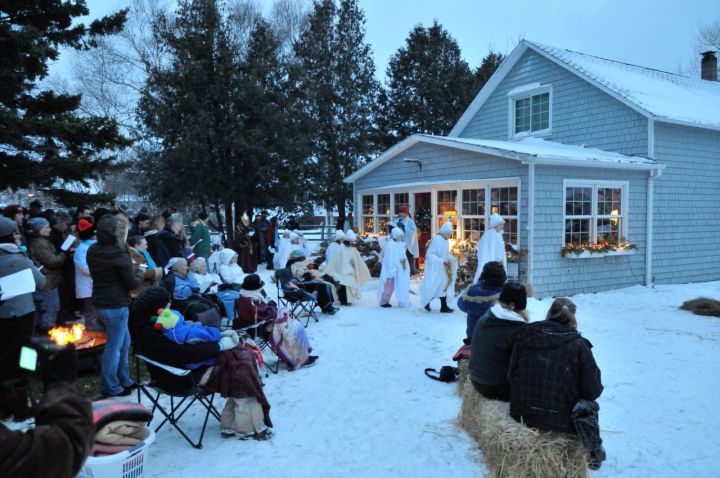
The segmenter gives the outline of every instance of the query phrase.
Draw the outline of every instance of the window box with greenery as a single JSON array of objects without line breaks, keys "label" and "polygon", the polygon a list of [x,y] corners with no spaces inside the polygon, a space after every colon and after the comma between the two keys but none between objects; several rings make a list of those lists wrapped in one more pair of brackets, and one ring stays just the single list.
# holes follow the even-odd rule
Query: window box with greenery
[{"label": "window box with greenery", "polygon": [[565,180],[564,185],[564,239],[561,253],[563,257],[577,258],[627,254],[636,248],[627,239],[627,217],[629,217],[627,209],[628,183],[620,181]]}]

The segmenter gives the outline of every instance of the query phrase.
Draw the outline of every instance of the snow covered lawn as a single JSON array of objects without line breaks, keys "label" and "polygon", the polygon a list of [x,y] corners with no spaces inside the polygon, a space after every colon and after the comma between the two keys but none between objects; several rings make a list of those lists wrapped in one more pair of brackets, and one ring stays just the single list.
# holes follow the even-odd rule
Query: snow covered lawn
[{"label": "snow covered lawn", "polygon": [[[271,441],[261,442],[220,439],[218,422],[210,422],[202,451],[191,448],[171,427],[165,427],[158,435],[146,470],[149,476],[196,477],[406,477],[485,476],[481,455],[468,435],[454,424],[460,405],[456,384],[445,384],[427,379],[422,370],[451,363],[451,356],[459,346],[465,330],[465,314],[428,313],[419,309],[419,297],[412,294],[413,307],[409,310],[378,308],[375,299],[376,278],[367,283],[361,302],[341,309],[334,317],[320,316],[320,323],[311,323],[307,331],[320,361],[314,367],[291,373],[283,370],[264,379],[276,435]],[[601,369],[605,390],[601,398],[601,429],[608,457],[600,471],[590,473],[592,477],[709,476],[718,474],[716,461],[720,454],[720,401],[720,319],[695,316],[676,308],[685,300],[702,295],[720,297],[720,282],[649,289],[639,286],[612,292],[576,296],[580,331],[593,342],[595,356]],[[531,320],[542,320],[551,300],[530,300]],[[191,431],[199,431],[201,419],[199,408],[189,420]],[[262,272],[268,293],[275,294],[268,272]]]}]

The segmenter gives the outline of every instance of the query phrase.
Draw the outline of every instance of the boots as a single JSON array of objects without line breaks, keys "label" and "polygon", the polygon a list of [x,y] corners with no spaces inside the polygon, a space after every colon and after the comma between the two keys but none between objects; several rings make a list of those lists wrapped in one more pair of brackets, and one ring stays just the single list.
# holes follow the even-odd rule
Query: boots
[{"label": "boots", "polygon": [[447,297],[441,297],[440,299],[441,303],[441,307],[440,312],[443,313],[450,313],[454,312],[454,309],[449,308],[447,304]]}]

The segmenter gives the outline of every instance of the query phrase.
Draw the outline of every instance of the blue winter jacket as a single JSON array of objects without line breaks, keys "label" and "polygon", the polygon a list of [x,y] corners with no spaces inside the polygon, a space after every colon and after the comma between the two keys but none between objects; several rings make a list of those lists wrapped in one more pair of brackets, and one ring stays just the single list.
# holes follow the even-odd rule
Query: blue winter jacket
[{"label": "blue winter jacket", "polygon": [[[178,316],[178,320],[174,328],[163,330],[164,337],[177,344],[190,344],[200,342],[218,342],[222,339],[219,329],[198,323],[188,323],[184,320],[184,316],[176,310],[171,311]],[[187,365],[184,367],[191,370],[203,366],[208,366],[217,364],[217,359],[213,358],[201,362],[193,363]]]},{"label": "blue winter jacket", "polygon": [[479,318],[489,310],[493,303],[497,300],[503,287],[487,287],[480,282],[469,287],[458,300],[458,306],[460,310],[467,313],[467,327],[466,332],[468,340],[472,338],[475,326]]}]

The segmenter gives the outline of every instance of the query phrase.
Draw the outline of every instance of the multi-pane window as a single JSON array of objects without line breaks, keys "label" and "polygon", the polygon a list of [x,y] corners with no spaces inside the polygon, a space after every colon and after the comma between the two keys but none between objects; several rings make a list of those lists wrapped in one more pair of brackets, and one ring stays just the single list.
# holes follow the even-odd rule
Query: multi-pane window
[{"label": "multi-pane window", "polygon": [[462,205],[461,209],[463,222],[463,240],[468,240],[477,242],[485,229],[485,188],[479,189],[464,189],[462,192]]},{"label": "multi-pane window", "polygon": [[456,237],[457,221],[457,190],[437,191],[437,224],[438,230],[447,220],[451,221],[453,228],[453,233],[452,237]]},{"label": "multi-pane window", "polygon": [[517,246],[518,242],[518,187],[499,187],[490,189],[490,212],[500,214],[505,221],[504,232],[504,237],[505,241]]},{"label": "multi-pane window", "polygon": [[391,206],[391,194],[377,194],[377,223],[378,227],[377,232],[382,233],[387,233],[387,223],[390,222],[392,213]]},{"label": "multi-pane window", "polygon": [[624,187],[599,184],[588,184],[576,185],[568,184],[565,188],[565,229],[564,240],[565,244],[578,244],[602,242],[617,243],[624,239],[623,224],[624,215],[623,202]]},{"label": "multi-pane window", "polygon": [[549,92],[539,94],[514,100],[514,133],[531,133],[549,129],[550,125],[550,96]]},{"label": "multi-pane window", "polygon": [[409,193],[394,193],[394,213],[397,214],[400,207],[405,206],[409,207]]},{"label": "multi-pane window", "polygon": [[361,217],[362,229],[365,232],[373,232],[375,223],[374,215],[375,211],[374,204],[374,195],[362,195]]}]

